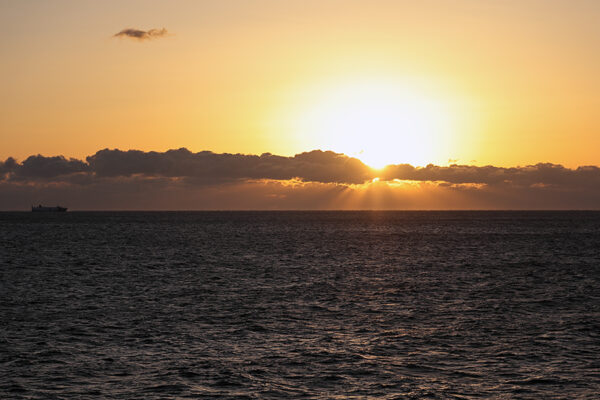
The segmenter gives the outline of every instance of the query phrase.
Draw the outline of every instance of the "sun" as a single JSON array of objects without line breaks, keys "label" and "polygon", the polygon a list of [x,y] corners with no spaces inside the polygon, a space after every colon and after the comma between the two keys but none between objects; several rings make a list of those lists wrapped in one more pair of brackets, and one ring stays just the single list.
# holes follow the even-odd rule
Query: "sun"
[{"label": "sun", "polygon": [[329,149],[359,158],[371,167],[381,168],[389,164],[409,163],[415,165],[424,165],[442,160],[451,144],[452,138],[452,114],[447,103],[425,90],[413,86],[392,81],[369,80],[347,83],[323,90],[306,106],[297,119],[296,128],[313,146],[317,144],[321,149]]}]

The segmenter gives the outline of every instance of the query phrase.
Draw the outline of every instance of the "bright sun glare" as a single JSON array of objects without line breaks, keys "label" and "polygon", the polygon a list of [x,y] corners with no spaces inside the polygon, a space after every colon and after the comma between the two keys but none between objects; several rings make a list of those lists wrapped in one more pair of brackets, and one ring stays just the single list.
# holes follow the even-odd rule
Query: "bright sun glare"
[{"label": "bright sun glare", "polygon": [[309,136],[312,142],[318,143],[320,148],[332,150],[356,157],[374,168],[381,168],[388,164],[409,163],[417,166],[439,161],[450,143],[452,131],[450,113],[446,104],[425,92],[408,86],[390,82],[360,82],[341,86],[327,90],[308,106],[301,116],[297,126],[301,134]]}]

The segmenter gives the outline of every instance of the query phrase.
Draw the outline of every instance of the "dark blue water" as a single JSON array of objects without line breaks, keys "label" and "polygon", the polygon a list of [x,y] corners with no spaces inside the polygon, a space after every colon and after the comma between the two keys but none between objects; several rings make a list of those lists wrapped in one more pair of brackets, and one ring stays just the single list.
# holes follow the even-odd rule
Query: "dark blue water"
[{"label": "dark blue water", "polygon": [[600,391],[600,212],[318,212],[74,213],[56,214],[0,213],[0,398],[387,398],[598,398]]}]

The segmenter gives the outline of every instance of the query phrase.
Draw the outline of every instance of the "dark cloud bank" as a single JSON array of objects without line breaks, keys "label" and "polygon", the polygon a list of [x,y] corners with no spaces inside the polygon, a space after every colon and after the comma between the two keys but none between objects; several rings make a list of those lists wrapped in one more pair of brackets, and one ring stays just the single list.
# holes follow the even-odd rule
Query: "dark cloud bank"
[{"label": "dark cloud bank", "polygon": [[482,167],[463,165],[415,167],[407,164],[391,165],[382,170],[374,170],[355,158],[329,151],[313,151],[286,157],[266,153],[261,155],[219,154],[207,151],[195,153],[183,148],[164,152],[125,151],[104,149],[83,160],[36,155],[19,162],[11,157],[0,163],[0,209],[24,209],[31,204],[46,203],[51,204],[60,203],[75,209],[414,209],[600,209],[600,168],[592,166],[569,169],[559,165],[546,163],[514,168],[487,166]]}]

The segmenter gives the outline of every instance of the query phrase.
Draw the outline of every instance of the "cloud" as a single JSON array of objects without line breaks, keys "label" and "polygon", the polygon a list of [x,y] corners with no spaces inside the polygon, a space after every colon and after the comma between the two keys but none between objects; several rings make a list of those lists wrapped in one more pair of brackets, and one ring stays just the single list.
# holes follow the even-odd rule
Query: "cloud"
[{"label": "cloud", "polygon": [[20,180],[37,179],[50,179],[62,176],[89,171],[89,165],[82,161],[73,158],[67,159],[62,156],[45,157],[41,155],[29,156],[22,164],[17,164],[15,160],[10,157],[4,164],[10,168],[8,172],[12,172],[12,178]]},{"label": "cloud", "polygon": [[18,163],[17,162],[14,158],[10,157],[5,161],[4,162],[0,161],[0,178],[5,174],[9,173],[13,171],[18,167]]},{"label": "cloud", "polygon": [[392,180],[437,181],[455,184],[465,184],[469,183],[476,184],[495,185],[546,186],[571,187],[578,186],[585,187],[591,185],[600,185],[600,168],[593,166],[585,166],[574,169],[569,169],[557,164],[545,163],[539,163],[531,166],[507,168],[488,166],[481,167],[464,165],[453,165],[446,167],[431,165],[421,168],[417,168],[407,164],[391,165],[386,167],[381,174],[380,179],[385,180]]},{"label": "cloud", "polygon": [[125,38],[129,38],[142,41],[145,40],[155,39],[167,36],[168,32],[165,28],[157,29],[151,29],[147,31],[132,28],[128,28],[122,30],[114,35],[114,37]]},{"label": "cloud", "polygon": [[30,204],[63,204],[76,209],[598,209],[600,205],[600,167],[588,166],[571,169],[560,165],[547,163],[508,168],[503,167],[462,165],[414,167],[408,164],[391,165],[381,170],[374,170],[355,158],[335,152],[316,150],[289,157],[267,153],[260,155],[217,153],[205,151],[195,153],[183,148],[162,152],[131,150],[103,149],[83,160],[54,156],[33,155],[21,162],[10,157],[0,164],[0,209],[22,209]]},{"label": "cloud", "polygon": [[86,159],[91,169],[99,176],[111,177],[137,175],[188,178],[197,182],[227,182],[248,179],[261,179],[286,180],[297,178],[302,180],[326,183],[359,184],[371,178],[373,170],[357,159],[329,151],[316,150],[289,157],[278,156],[267,153],[261,155],[219,154],[207,151],[193,153],[184,148],[162,152],[144,152],[136,150],[125,151],[104,149]]},{"label": "cloud", "polygon": [[374,170],[356,158],[330,151],[313,150],[288,157],[266,153],[259,155],[216,153],[205,151],[194,153],[185,148],[162,152],[133,150],[103,149],[83,160],[58,156],[47,157],[40,155],[31,156],[20,163],[11,157],[0,163],[0,175],[9,180],[52,181],[65,181],[75,175],[88,175],[94,179],[107,178],[141,176],[148,178],[177,178],[193,184],[218,184],[248,180],[299,180],[307,182],[332,183],[346,185],[362,184],[377,178],[383,182],[405,181],[434,182],[440,185],[466,185],[548,187],[566,188],[600,186],[600,168],[596,166],[584,166],[572,169],[557,164],[543,163],[528,166],[507,168],[501,167],[460,165],[415,167],[409,164],[389,165],[381,171]]}]

